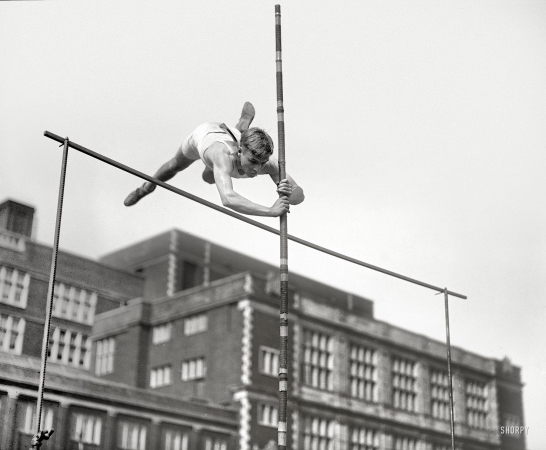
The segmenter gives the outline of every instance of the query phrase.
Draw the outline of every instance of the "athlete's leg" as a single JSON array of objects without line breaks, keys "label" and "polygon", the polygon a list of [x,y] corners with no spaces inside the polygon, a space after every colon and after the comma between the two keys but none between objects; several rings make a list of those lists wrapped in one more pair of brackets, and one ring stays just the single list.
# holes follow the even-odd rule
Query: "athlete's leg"
[{"label": "athlete's leg", "polygon": [[[179,172],[190,166],[196,159],[191,159],[184,155],[183,148],[182,146],[173,158],[161,166],[153,176],[161,181],[166,181],[174,177]],[[146,182],[143,185],[128,195],[124,202],[125,206],[131,206],[138,202],[142,198],[155,190],[156,186],[154,183]]]},{"label": "athlete's leg", "polygon": [[255,110],[253,106],[250,102],[246,102],[243,107],[239,121],[235,127],[241,132],[242,132],[248,129],[255,116]]}]

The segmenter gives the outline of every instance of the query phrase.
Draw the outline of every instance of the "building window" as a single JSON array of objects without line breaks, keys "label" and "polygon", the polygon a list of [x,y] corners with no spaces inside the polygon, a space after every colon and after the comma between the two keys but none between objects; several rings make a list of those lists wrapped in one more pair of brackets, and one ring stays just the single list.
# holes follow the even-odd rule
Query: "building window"
[{"label": "building window", "polygon": [[279,373],[279,350],[263,346],[261,346],[259,352],[259,369],[262,374],[269,375],[277,377]]},{"label": "building window", "polygon": [[21,355],[23,342],[25,326],[25,319],[16,317],[10,315],[0,314],[0,343],[2,351]]},{"label": "building window", "polygon": [[394,446],[393,450],[417,450],[417,440],[413,438],[396,436],[395,438],[394,436]]},{"label": "building window", "polygon": [[351,396],[359,398],[371,402],[377,402],[377,355],[375,350],[357,345],[351,345],[350,350],[350,388]]},{"label": "building window", "polygon": [[96,375],[100,376],[107,374],[112,373],[114,369],[115,339],[112,336],[109,338],[101,339],[96,342],[96,368],[95,366]]},{"label": "building window", "polygon": [[202,332],[206,331],[208,327],[208,317],[205,313],[203,314],[199,314],[188,317],[184,319],[184,334],[187,336],[196,334]]},{"label": "building window", "polygon": [[[37,431],[36,410],[37,412],[37,401],[29,401],[24,407],[24,420],[21,431],[28,434],[35,434]],[[54,411],[51,406],[43,405],[40,423],[40,430],[44,430],[49,431],[53,429],[54,417]]]},{"label": "building window", "polygon": [[72,321],[92,325],[94,320],[94,316],[97,299],[97,293],[91,292],[62,283],[55,283],[53,299],[53,306],[52,315],[58,317]]},{"label": "building window", "polygon": [[487,389],[485,383],[474,380],[466,380],[466,401],[467,423],[470,427],[482,429],[486,429],[486,421],[488,405],[487,398]]},{"label": "building window", "polygon": [[379,450],[379,434],[376,430],[364,428],[352,428],[350,435],[350,443],[349,450]]},{"label": "building window", "polygon": [[409,360],[395,357],[393,361],[393,407],[414,412],[416,411],[417,386],[416,379],[416,364]]},{"label": "building window", "polygon": [[431,403],[432,417],[443,420],[450,420],[450,406],[449,397],[450,385],[448,373],[440,370],[431,370]]},{"label": "building window", "polygon": [[332,376],[333,364],[333,339],[326,335],[315,331],[305,330],[304,333],[304,383],[313,387],[326,390],[333,390],[333,380]]},{"label": "building window", "polygon": [[30,279],[30,275],[27,273],[21,272],[16,269],[3,266],[0,266],[0,302],[21,308],[26,308]]},{"label": "building window", "polygon": [[189,450],[189,437],[187,433],[185,433],[174,431],[168,430],[165,432],[164,445],[163,450]]},{"label": "building window", "polygon": [[204,444],[204,450],[227,450],[227,440],[224,438],[219,438],[205,437]]},{"label": "building window", "polygon": [[145,450],[146,448],[147,427],[145,425],[124,421],[119,422],[119,448],[125,450]]},{"label": "building window", "polygon": [[101,417],[92,414],[74,413],[74,431],[72,435],[72,439],[77,442],[80,442],[86,444],[101,445],[102,420]]},{"label": "building window", "polygon": [[152,327],[152,340],[153,344],[157,344],[164,343],[170,341],[171,337],[172,329],[172,325],[169,321],[169,323],[159,325]]},{"label": "building window", "polygon": [[334,440],[334,422],[332,421],[315,417],[306,417],[304,421],[303,434],[303,450],[334,450],[335,441]]},{"label": "building window", "polygon": [[150,387],[153,388],[165,386],[171,384],[171,365],[166,365],[164,366],[155,368],[150,371]]},{"label": "building window", "polygon": [[181,377],[182,381],[186,381],[204,378],[206,375],[206,362],[204,357],[196,358],[184,361],[182,363]]},{"label": "building window", "polygon": [[272,405],[263,403],[258,405],[258,422],[260,425],[272,427],[277,428],[278,424],[278,408]]},{"label": "building window", "polygon": [[48,356],[51,361],[70,366],[89,369],[90,361],[91,339],[87,336],[81,333],[56,327],[50,335]]}]

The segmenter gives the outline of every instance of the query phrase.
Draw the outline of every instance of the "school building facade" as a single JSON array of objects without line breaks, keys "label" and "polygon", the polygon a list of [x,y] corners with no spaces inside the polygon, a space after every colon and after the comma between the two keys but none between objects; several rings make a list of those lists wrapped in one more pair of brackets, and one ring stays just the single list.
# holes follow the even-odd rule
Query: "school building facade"
[{"label": "school building facade", "polygon": [[[60,250],[58,260],[42,415],[42,430],[55,430],[49,440],[43,442],[42,449],[69,450],[126,450],[165,449],[236,450],[238,431],[238,413],[234,408],[218,405],[202,400],[198,401],[104,380],[95,376],[91,370],[93,349],[92,332],[96,317],[105,311],[118,309],[131,299],[141,296],[144,283],[142,276],[110,267]],[[32,238],[34,208],[9,200],[0,204],[0,450],[29,449],[37,429],[36,413],[43,335],[45,326],[52,248],[35,242]]]},{"label": "school building facade", "polygon": [[[64,253],[57,280],[65,286],[56,296],[52,329],[61,330],[50,339],[52,382],[46,381],[46,399],[53,412],[44,414],[62,424],[56,448],[152,450],[258,450],[276,448],[278,408],[279,282],[276,267],[179,230],[171,230],[92,261]],[[451,448],[448,384],[445,344],[375,319],[372,301],[296,274],[290,273],[288,448],[296,450],[444,450]],[[5,442],[19,443],[25,435],[28,398],[35,399],[46,293],[29,288],[40,280],[47,286],[48,263],[32,264],[39,245],[13,230],[0,232],[0,266],[30,275],[30,282],[21,281],[22,290],[28,285],[26,309],[0,299],[2,317],[9,315],[26,321],[23,330],[17,321],[19,345],[3,342],[0,360],[0,448],[26,448],[5,446]],[[456,447],[462,450],[525,450],[524,434],[501,434],[501,427],[524,427],[521,373],[508,359],[497,360],[453,347],[452,360]],[[85,295],[72,293],[65,308],[61,292],[74,288],[95,294],[93,321],[80,323],[90,312],[73,313],[76,304],[85,303]],[[41,304],[41,314],[27,318],[33,303]],[[26,248],[7,240],[1,235],[24,240]],[[85,353],[77,354],[76,342],[85,342]],[[29,322],[39,331],[27,333]],[[88,264],[79,274],[77,264]],[[93,438],[97,427],[100,439]]]}]

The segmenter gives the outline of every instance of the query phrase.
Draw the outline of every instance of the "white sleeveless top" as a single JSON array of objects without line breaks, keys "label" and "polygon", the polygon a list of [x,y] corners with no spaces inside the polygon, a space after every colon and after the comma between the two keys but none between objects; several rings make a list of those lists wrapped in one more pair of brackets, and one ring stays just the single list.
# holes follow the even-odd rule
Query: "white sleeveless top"
[{"label": "white sleeveless top", "polygon": [[[192,133],[190,137],[190,142],[194,145],[199,157],[208,168],[212,170],[213,168],[205,159],[204,154],[210,146],[217,142],[223,143],[229,150],[232,156],[232,169],[230,175],[233,178],[250,178],[245,174],[240,174],[236,166],[236,155],[239,149],[238,143],[241,137],[241,132],[235,128],[229,127],[225,125],[232,133],[237,140],[237,143],[230,134],[220,127],[221,123],[206,123],[197,127]],[[264,168],[258,173],[262,173]]]}]

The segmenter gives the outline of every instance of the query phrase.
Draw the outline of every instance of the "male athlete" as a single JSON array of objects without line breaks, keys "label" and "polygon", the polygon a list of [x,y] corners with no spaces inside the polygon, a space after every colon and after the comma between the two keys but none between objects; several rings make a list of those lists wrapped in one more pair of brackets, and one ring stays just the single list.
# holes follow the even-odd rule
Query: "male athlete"
[{"label": "male athlete", "polygon": [[[304,199],[303,191],[288,174],[286,179],[280,180],[278,162],[273,155],[273,143],[271,137],[261,128],[249,128],[255,114],[253,104],[246,102],[237,126],[231,128],[222,123],[205,123],[196,128],[186,139],[173,158],[159,168],[154,177],[162,181],[167,181],[199,159],[206,165],[202,176],[203,180],[211,184],[215,183],[223,205],[237,212],[250,215],[275,217],[289,211],[289,206],[301,203]],[[233,190],[232,178],[249,178],[268,174],[277,185],[277,192],[282,195],[269,207],[254,203]],[[124,202],[125,206],[132,206],[155,189],[156,185],[146,181],[142,186],[131,192]]]}]

